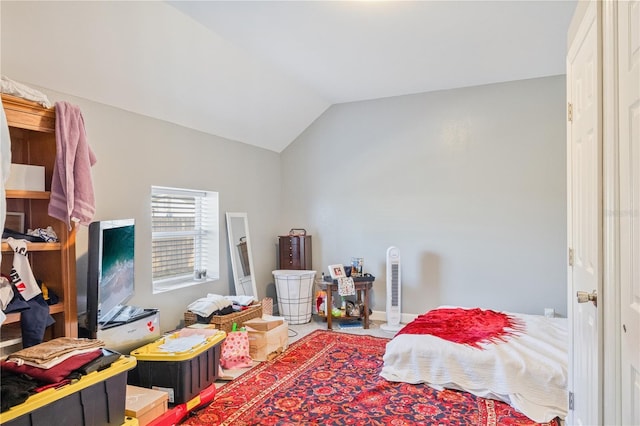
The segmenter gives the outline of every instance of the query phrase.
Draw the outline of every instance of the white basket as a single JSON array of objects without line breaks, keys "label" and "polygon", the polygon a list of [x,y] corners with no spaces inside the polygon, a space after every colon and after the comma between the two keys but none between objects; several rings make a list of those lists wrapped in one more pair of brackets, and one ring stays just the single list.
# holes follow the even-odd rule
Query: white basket
[{"label": "white basket", "polygon": [[279,312],[290,324],[304,324],[310,322],[312,313],[313,295],[313,286],[316,271],[302,270],[276,270],[272,272],[274,274]]}]

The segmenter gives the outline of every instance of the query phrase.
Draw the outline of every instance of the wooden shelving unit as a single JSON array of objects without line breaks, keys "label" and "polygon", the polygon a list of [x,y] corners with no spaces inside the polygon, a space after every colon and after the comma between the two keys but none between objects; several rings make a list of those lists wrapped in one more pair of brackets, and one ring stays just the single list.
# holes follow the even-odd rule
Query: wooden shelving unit
[{"label": "wooden shelving unit", "polygon": [[326,302],[326,314],[319,316],[327,319],[327,328],[332,329],[332,321],[351,320],[362,318],[363,320],[363,327],[368,330],[369,326],[369,307],[370,295],[375,277],[371,275],[368,275],[363,277],[353,277],[355,289],[357,297],[357,302],[363,306],[363,311],[359,317],[335,317],[330,314],[333,304],[333,293],[338,291],[338,280],[334,280],[329,277],[325,277],[324,281],[319,283],[321,290],[325,290],[327,295]]},{"label": "wooden shelving unit", "polygon": [[[50,196],[50,187],[56,153],[55,122],[55,109],[43,107],[36,103],[2,93],[2,101],[10,131],[11,143],[12,163],[43,166],[45,177],[45,191],[6,190],[7,211],[24,213],[25,230],[52,226],[58,238],[58,243],[28,243],[27,248],[30,265],[36,279],[42,280],[49,290],[55,293],[59,299],[59,303],[50,306],[50,312],[56,323],[47,329],[45,339],[64,336],[77,337],[77,315],[75,229],[69,230],[66,224],[47,215]],[[15,329],[19,330],[20,313],[9,313],[3,327],[3,332],[0,338],[0,347],[20,341]],[[13,261],[13,252],[6,242],[2,242],[1,247],[2,254],[1,273],[9,276]]]}]

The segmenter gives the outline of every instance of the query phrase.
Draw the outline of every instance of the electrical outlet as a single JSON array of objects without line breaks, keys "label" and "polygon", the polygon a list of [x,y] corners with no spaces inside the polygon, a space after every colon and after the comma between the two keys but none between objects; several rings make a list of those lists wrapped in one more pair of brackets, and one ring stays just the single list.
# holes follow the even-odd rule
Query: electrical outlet
[{"label": "electrical outlet", "polygon": [[546,308],[545,307],[544,312],[545,317],[550,318],[554,318],[555,316],[555,310],[552,308]]}]

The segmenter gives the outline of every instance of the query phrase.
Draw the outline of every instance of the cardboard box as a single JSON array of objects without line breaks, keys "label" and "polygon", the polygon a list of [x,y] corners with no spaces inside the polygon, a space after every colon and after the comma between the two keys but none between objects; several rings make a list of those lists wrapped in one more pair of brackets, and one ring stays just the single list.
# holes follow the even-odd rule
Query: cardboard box
[{"label": "cardboard box", "polygon": [[284,323],[284,317],[263,316],[262,318],[257,318],[249,320],[244,322],[244,326],[250,327],[255,330],[260,331],[268,331],[275,328],[280,325]]},{"label": "cardboard box", "polygon": [[42,166],[36,166],[12,163],[10,166],[10,172],[4,188],[11,190],[40,191],[45,191],[45,183],[44,174],[45,168]]},{"label": "cardboard box", "polygon": [[256,330],[246,325],[249,337],[250,351],[251,358],[255,361],[265,361],[271,359],[288,348],[288,322],[283,322],[282,324],[268,331],[264,331]]},{"label": "cardboard box", "polygon": [[168,394],[165,392],[131,385],[127,385],[126,390],[126,396],[125,415],[136,418],[139,426],[144,426],[150,423],[155,419],[165,413],[168,409]]}]

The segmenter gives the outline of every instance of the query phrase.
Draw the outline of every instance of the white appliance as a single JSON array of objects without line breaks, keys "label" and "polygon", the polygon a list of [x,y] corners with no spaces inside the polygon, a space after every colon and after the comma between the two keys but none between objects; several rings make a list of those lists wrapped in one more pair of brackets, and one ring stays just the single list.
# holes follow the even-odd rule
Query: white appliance
[{"label": "white appliance", "polygon": [[128,354],[133,350],[137,349],[160,338],[161,336],[159,318],[159,311],[155,309],[147,309],[145,313],[134,320],[125,323],[98,329],[96,337],[104,342],[106,348],[124,354]]},{"label": "white appliance", "polygon": [[387,293],[386,312],[387,324],[381,325],[381,329],[387,332],[397,333],[402,327],[400,323],[401,317],[401,280],[400,257],[400,250],[396,247],[392,246],[387,249],[387,264],[386,279]]}]

